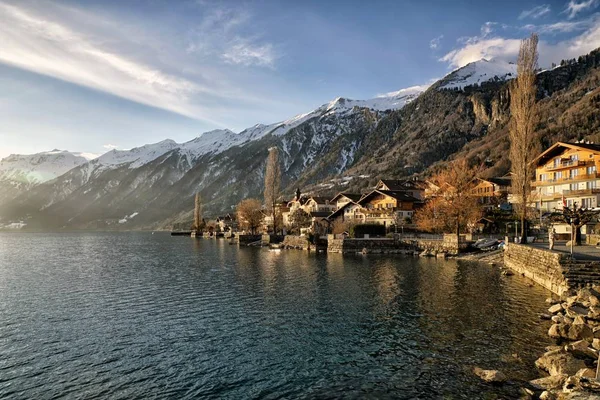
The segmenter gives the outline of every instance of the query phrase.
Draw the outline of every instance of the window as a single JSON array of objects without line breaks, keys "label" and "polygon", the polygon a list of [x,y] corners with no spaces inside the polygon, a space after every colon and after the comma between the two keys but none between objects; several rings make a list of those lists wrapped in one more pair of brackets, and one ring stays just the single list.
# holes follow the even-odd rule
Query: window
[{"label": "window", "polygon": [[593,207],[592,202],[592,198],[583,198],[582,201],[581,206],[584,208],[591,208]]},{"label": "window", "polygon": [[594,174],[596,171],[596,166],[594,165],[592,166],[588,166],[586,169],[586,173],[589,175]]},{"label": "window", "polygon": [[571,183],[569,186],[569,190],[578,190],[578,184],[574,183]]},{"label": "window", "polygon": [[562,172],[555,172],[554,175],[554,179],[557,180],[562,179]]},{"label": "window", "polygon": [[572,156],[570,157],[572,161],[578,161],[578,154],[572,154],[574,155],[570,155]]},{"label": "window", "polygon": [[576,169],[574,169],[569,171],[569,175],[572,179],[573,178],[578,176],[578,170]]},{"label": "window", "polygon": [[573,200],[567,200],[567,205],[568,207],[572,207],[573,205]]},{"label": "window", "polygon": [[597,187],[597,181],[589,181],[587,182],[586,183],[586,188],[589,189],[593,189]]},{"label": "window", "polygon": [[560,158],[558,157],[554,159],[554,167],[558,167],[560,164]]}]

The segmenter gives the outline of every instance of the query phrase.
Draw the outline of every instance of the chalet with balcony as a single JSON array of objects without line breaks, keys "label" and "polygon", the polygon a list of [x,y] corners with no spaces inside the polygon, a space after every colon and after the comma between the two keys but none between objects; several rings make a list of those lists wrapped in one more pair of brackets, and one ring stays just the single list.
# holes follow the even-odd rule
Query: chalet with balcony
[{"label": "chalet with balcony", "polygon": [[413,179],[396,180],[386,179],[381,179],[375,187],[375,190],[381,190],[397,192],[404,192],[415,198],[422,201],[425,197],[425,191],[428,185],[427,183],[419,180]]},{"label": "chalet with balcony", "polygon": [[335,196],[330,200],[330,204],[335,204],[335,210],[338,210],[348,203],[357,203],[362,196],[362,194],[352,193],[347,193],[341,192]]},{"label": "chalet with balcony", "polygon": [[600,166],[600,145],[588,143],[571,143],[557,142],[537,157],[534,162],[536,168],[534,186],[535,190],[536,208],[550,212],[562,208],[563,200],[569,207],[575,203],[579,206],[586,208],[597,208],[600,204],[600,176],[597,171]]},{"label": "chalet with balcony", "polygon": [[495,178],[479,179],[479,183],[473,188],[473,194],[477,197],[484,208],[488,209],[501,206],[507,203],[508,196],[511,183],[511,178],[509,176]]},{"label": "chalet with balcony", "polygon": [[314,212],[323,213],[327,213],[327,215],[336,210],[336,203],[332,203],[329,198],[325,197],[314,196],[310,196],[303,205],[302,208],[309,214]]},{"label": "chalet with balcony", "polygon": [[364,215],[364,223],[375,223],[387,226],[395,225],[398,218],[412,218],[416,206],[422,202],[420,200],[403,191],[374,190],[361,198],[357,204],[361,207],[359,212]]}]

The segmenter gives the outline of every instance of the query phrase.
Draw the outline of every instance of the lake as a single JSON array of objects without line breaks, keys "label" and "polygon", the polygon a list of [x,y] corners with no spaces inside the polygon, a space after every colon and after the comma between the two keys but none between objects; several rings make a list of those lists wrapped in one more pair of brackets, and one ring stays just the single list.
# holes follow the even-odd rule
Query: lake
[{"label": "lake", "polygon": [[298,250],[276,252],[258,248],[238,248],[223,240],[172,237],[165,233],[64,233],[58,234],[0,233],[0,398],[29,399],[79,398],[91,399],[208,398],[358,398],[443,399],[506,398],[515,395],[516,385],[492,386],[480,382],[470,371],[476,366],[501,370],[513,380],[538,378],[533,362],[551,342],[546,333],[550,324],[538,318],[547,307],[544,301],[551,293],[518,276],[502,277],[499,268],[484,264],[416,258],[404,256],[312,254]]}]

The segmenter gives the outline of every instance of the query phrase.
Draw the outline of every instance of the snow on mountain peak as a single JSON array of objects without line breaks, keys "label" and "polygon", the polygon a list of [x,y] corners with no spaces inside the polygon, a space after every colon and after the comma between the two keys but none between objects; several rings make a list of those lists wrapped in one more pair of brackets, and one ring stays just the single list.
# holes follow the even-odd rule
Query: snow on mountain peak
[{"label": "snow on mountain peak", "polygon": [[13,154],[1,160],[0,161],[0,180],[9,180],[29,184],[39,184],[53,179],[63,174],[69,170],[85,163],[89,160],[80,153],[76,153],[54,149],[50,151],[26,155]]},{"label": "snow on mountain peak", "polygon": [[148,144],[128,150],[118,150],[114,149],[91,161],[92,164],[108,167],[109,166],[116,166],[128,163],[130,168],[136,168],[145,164],[159,157],[169,151],[174,149],[179,145],[171,139],[167,139],[160,142],[152,144]]},{"label": "snow on mountain peak", "polygon": [[461,89],[467,86],[489,81],[494,79],[507,80],[516,77],[517,68],[516,64],[498,59],[487,60],[482,58],[481,60],[470,63],[452,72],[442,79],[439,89]]}]

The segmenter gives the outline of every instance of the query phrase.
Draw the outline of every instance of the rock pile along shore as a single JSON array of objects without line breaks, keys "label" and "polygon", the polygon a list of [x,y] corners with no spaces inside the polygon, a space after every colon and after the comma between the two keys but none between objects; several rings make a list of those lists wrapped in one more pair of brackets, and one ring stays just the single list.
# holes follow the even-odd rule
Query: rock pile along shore
[{"label": "rock pile along shore", "polygon": [[561,300],[550,298],[546,300],[550,305],[548,313],[541,315],[542,318],[551,320],[553,324],[549,327],[548,335],[557,340],[557,345],[546,347],[547,352],[534,362],[538,368],[548,373],[549,376],[536,379],[530,382],[534,389],[541,390],[540,399],[600,399],[600,381],[596,381],[596,372],[600,347],[600,285],[572,292]]}]

